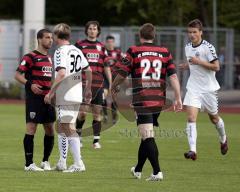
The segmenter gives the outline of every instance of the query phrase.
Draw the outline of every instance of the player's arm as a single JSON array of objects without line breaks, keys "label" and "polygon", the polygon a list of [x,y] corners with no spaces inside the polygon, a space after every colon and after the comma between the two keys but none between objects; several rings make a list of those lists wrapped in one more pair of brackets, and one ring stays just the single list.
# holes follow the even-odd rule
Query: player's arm
[{"label": "player's arm", "polygon": [[182,63],[178,65],[178,68],[181,70],[188,70],[189,68],[189,64],[187,63]]},{"label": "player's arm", "polygon": [[174,107],[174,111],[180,111],[182,108],[182,102],[181,98],[180,85],[178,78],[176,74],[174,74],[170,76],[170,82],[172,87],[174,91],[175,99]]},{"label": "player's arm", "polygon": [[209,70],[215,71],[219,71],[220,69],[220,65],[218,59],[214,60],[210,62],[201,60],[199,58],[195,57],[190,57],[189,62],[193,64],[200,65],[205,68]]},{"label": "player's arm", "polygon": [[104,72],[109,83],[109,90],[111,90],[112,86],[112,75],[111,71],[110,66],[105,65],[104,68]]},{"label": "player's arm", "polygon": [[41,94],[42,92],[41,87],[42,89],[42,86],[37,84],[32,84],[32,82],[26,79],[25,76],[25,71],[26,73],[29,69],[32,61],[28,56],[24,56],[20,65],[19,65],[15,74],[15,79],[20,83],[24,85],[25,85],[25,88],[26,86],[28,90],[33,90],[31,91],[35,94]]},{"label": "player's arm", "polygon": [[83,68],[83,71],[85,71],[86,77],[86,86],[84,94],[85,98],[85,102],[88,104],[91,102],[92,96],[91,88],[92,84],[92,71],[90,67],[91,66],[86,66],[88,67]]}]

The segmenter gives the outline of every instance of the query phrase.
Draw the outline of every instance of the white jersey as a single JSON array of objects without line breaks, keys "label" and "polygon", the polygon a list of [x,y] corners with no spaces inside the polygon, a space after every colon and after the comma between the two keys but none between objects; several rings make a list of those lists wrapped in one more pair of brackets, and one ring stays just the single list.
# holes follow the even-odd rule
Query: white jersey
[{"label": "white jersey", "polygon": [[205,40],[202,40],[201,44],[195,47],[191,44],[193,43],[188,43],[185,47],[185,52],[187,59],[189,63],[190,72],[190,76],[188,80],[187,85],[186,87],[188,91],[195,92],[203,93],[208,92],[213,92],[219,89],[220,87],[216,79],[215,75],[215,71],[209,70],[199,65],[195,65],[189,62],[190,57],[197,57],[201,60],[206,61],[210,63],[218,59],[217,56],[214,46]]},{"label": "white jersey", "polygon": [[56,50],[54,54],[54,66],[57,76],[57,71],[64,68],[66,72],[64,80],[59,84],[61,85],[57,88],[56,95],[56,104],[59,105],[65,105],[80,104],[82,101],[82,69],[88,66],[89,65],[81,50],[76,47],[73,45],[63,45]]}]

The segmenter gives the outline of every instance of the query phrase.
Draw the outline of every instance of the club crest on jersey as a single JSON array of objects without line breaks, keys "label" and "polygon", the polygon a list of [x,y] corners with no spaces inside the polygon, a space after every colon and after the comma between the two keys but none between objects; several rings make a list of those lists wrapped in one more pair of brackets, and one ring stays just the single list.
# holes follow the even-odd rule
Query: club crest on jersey
[{"label": "club crest on jersey", "polygon": [[26,61],[24,59],[21,63],[22,66],[26,65]]},{"label": "club crest on jersey", "polygon": [[30,118],[33,119],[35,118],[36,114],[36,112],[30,112]]},{"label": "club crest on jersey", "polygon": [[196,57],[199,57],[200,55],[199,51],[198,53],[197,51],[195,54]]},{"label": "club crest on jersey", "polygon": [[97,50],[100,51],[101,51],[102,48],[100,47],[102,46],[96,45]]},{"label": "club crest on jersey", "polygon": [[115,52],[113,52],[112,55],[115,59],[117,57],[117,53]]}]

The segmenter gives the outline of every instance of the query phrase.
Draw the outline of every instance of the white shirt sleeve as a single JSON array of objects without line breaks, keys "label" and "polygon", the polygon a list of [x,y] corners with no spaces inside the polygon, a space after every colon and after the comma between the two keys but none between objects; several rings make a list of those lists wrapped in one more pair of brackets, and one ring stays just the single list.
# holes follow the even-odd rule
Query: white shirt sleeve
[{"label": "white shirt sleeve", "polygon": [[89,64],[87,60],[81,50],[80,51],[80,55],[82,59],[81,64],[82,69],[88,66],[89,66]]},{"label": "white shirt sleeve", "polygon": [[54,62],[55,70],[58,70],[58,68],[64,68],[66,69],[67,68],[66,64],[67,65],[65,53],[63,49],[57,49],[54,54]]},{"label": "white shirt sleeve", "polygon": [[209,62],[211,62],[217,59],[218,59],[215,48],[213,45],[209,44],[210,45],[206,46],[206,55]]}]

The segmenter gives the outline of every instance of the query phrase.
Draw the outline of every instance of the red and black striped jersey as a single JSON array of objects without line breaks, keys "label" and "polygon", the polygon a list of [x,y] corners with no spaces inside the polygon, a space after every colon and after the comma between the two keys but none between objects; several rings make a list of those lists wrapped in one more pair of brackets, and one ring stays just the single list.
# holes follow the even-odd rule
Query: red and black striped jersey
[{"label": "red and black striped jersey", "polygon": [[122,60],[118,67],[118,73],[123,76],[127,77],[130,73],[132,78],[133,98],[133,102],[134,106],[145,106],[150,107],[159,106],[157,107],[163,106],[165,101],[166,83],[166,78],[176,73],[175,64],[174,66],[172,56],[167,48],[163,47],[157,46],[151,43],[145,43],[138,46],[133,46],[129,48],[126,54],[126,57],[122,59]]},{"label": "red and black striped jersey", "polygon": [[[20,73],[24,73],[27,80],[34,84],[38,84],[38,85],[42,86],[42,91],[43,89],[42,95],[46,95],[49,91],[51,89],[52,71],[52,63],[51,58],[49,55],[45,55],[35,50],[25,55],[24,55],[17,69]],[[26,87],[26,95],[29,96],[36,96],[31,90]]]},{"label": "red and black striped jersey", "polygon": [[99,88],[103,87],[103,80],[104,66],[106,66],[105,60],[106,56],[105,53],[105,49],[104,44],[98,41],[90,41],[86,39],[85,40],[79,41],[76,42],[75,46],[81,50],[86,58],[93,72],[92,88],[93,87]]}]

